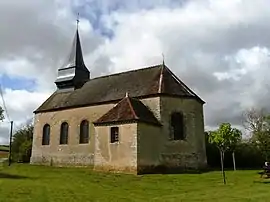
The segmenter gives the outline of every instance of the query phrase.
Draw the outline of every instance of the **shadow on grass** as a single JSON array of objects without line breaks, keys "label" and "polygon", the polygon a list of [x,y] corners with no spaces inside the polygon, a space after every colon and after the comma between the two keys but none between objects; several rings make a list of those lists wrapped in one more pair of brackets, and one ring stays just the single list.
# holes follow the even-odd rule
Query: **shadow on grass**
[{"label": "shadow on grass", "polygon": [[0,173],[0,180],[1,178],[10,179],[24,179],[29,178],[29,177],[18,175],[9,174],[5,173]]},{"label": "shadow on grass", "polygon": [[[259,181],[260,180],[253,181],[253,183],[260,184],[270,184],[270,181],[268,181],[266,180],[270,178],[264,178],[262,179]],[[262,182],[262,180],[263,180],[263,181]]]},{"label": "shadow on grass", "polygon": [[[149,167],[141,168],[138,174],[141,175],[146,174],[150,175],[148,174],[201,174],[211,172],[220,171],[221,173],[221,168],[219,167],[212,167],[208,166],[202,169],[184,169],[177,167],[174,168],[172,167],[169,168],[164,166],[158,166],[156,167]],[[245,171],[258,170],[262,169],[257,167],[255,168],[239,168],[241,167],[237,168],[237,171],[242,171],[247,170]],[[232,168],[225,168],[225,172],[230,171],[234,171],[234,169]]]},{"label": "shadow on grass", "polygon": [[139,169],[138,175],[143,175],[148,174],[146,175],[157,174],[201,174],[209,172],[213,171],[212,170],[208,168],[200,169],[201,170],[195,169],[185,169],[178,167],[169,167],[169,168],[165,166],[158,166],[156,167],[144,167]]}]

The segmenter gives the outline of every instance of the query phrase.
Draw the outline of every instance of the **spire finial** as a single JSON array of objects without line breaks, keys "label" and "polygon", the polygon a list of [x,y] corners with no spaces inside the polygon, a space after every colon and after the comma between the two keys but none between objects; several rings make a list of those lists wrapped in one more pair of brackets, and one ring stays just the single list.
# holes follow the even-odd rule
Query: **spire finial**
[{"label": "spire finial", "polygon": [[163,62],[162,61],[163,66],[165,66],[165,62],[164,55],[162,52],[162,56]]},{"label": "spire finial", "polygon": [[77,17],[77,21],[76,19],[77,25],[77,29],[78,31],[79,21],[80,23],[79,17],[80,17],[78,12]]}]

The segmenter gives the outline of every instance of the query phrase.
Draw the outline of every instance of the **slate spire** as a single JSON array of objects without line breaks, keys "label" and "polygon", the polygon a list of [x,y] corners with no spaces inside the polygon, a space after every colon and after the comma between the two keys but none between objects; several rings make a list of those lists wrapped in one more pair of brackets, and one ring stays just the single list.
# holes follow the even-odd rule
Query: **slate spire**
[{"label": "slate spire", "polygon": [[58,89],[76,89],[82,87],[84,83],[88,81],[90,78],[90,73],[86,66],[84,62],[79,33],[78,28],[78,23],[79,21],[77,19],[77,27],[70,53],[68,58],[64,63],[58,70],[58,75],[56,80],[55,83],[57,85]]}]

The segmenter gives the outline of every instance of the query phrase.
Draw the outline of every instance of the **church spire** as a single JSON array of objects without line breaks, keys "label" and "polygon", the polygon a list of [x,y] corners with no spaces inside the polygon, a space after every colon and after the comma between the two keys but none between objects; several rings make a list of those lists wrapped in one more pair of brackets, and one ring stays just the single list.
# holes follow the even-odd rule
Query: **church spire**
[{"label": "church spire", "polygon": [[84,68],[85,66],[83,56],[80,39],[79,32],[79,15],[78,13],[78,17],[76,21],[77,26],[75,35],[73,41],[70,53],[68,59],[63,65],[60,69],[67,68],[75,66],[79,68]]},{"label": "church spire", "polygon": [[80,88],[90,77],[90,73],[84,63],[83,54],[81,46],[80,38],[79,33],[79,18],[77,18],[77,26],[75,35],[73,41],[70,53],[68,58],[64,63],[58,70],[58,74],[57,78],[55,82],[58,88],[59,89],[70,88],[77,89],[75,88]]}]

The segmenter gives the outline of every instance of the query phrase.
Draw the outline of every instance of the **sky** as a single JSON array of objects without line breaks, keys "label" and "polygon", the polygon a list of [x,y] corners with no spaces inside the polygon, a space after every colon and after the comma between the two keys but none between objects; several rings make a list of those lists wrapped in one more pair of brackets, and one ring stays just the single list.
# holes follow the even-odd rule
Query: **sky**
[{"label": "sky", "polygon": [[[93,77],[155,65],[162,63],[162,52],[165,57],[165,63],[174,73],[206,102],[204,106],[205,129],[213,129],[223,122],[230,122],[233,126],[241,128],[243,111],[254,107],[270,109],[269,101],[270,97],[269,89],[270,81],[267,77],[270,61],[269,57],[270,47],[270,23],[269,0],[239,0],[90,0],[23,0],[0,0],[0,81],[9,117],[14,123],[15,130],[34,117],[33,111],[55,91],[56,87],[54,83],[57,74],[57,70],[67,58],[75,32],[77,13],[80,12],[80,24],[79,28],[85,62]],[[6,118],[4,122],[0,122],[0,144],[8,143],[10,121]],[[3,106],[2,100],[0,106]]]}]

